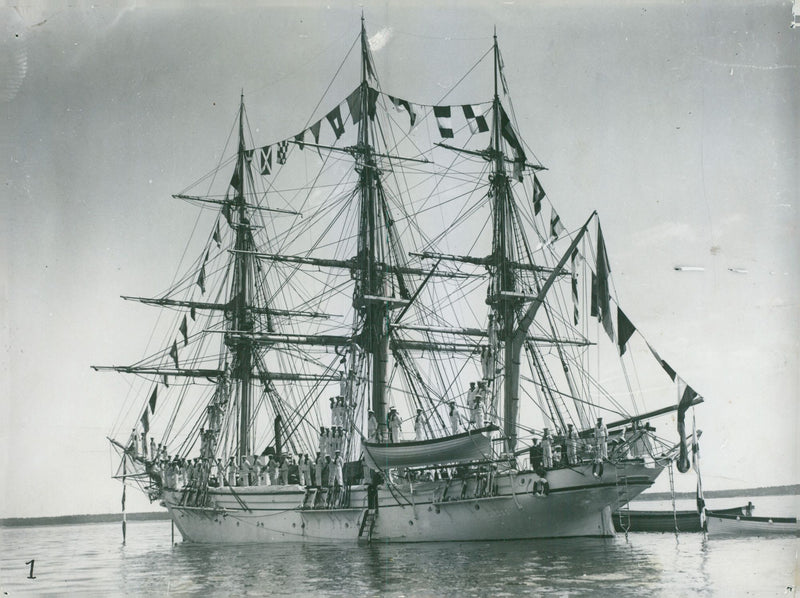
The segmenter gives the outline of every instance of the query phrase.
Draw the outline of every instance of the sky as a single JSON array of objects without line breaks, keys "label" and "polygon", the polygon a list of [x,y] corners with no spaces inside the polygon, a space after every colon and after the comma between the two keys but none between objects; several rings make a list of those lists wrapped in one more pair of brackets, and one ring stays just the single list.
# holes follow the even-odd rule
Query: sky
[{"label": "sky", "polygon": [[[790,30],[791,2],[584,2],[251,2],[225,7],[138,3],[122,8],[76,3],[55,10],[34,2],[0,10],[0,180],[2,184],[2,351],[0,400],[0,517],[109,512],[119,509],[120,484],[110,479],[114,466],[105,436],[115,423],[128,387],[123,375],[93,373],[90,364],[131,363],[142,356],[154,318],[153,309],[124,302],[118,295],[149,295],[169,286],[196,217],[191,206],[170,198],[219,162],[244,89],[251,126],[272,141],[301,130],[333,73],[359,32],[362,7],[384,90],[423,103],[435,103],[488,48],[496,25],[521,135],[549,170],[541,177],[564,222],[574,229],[595,208],[600,213],[617,293],[628,314],[658,351],[707,400],[696,412],[703,435],[704,482],[707,490],[794,483],[800,479],[800,446],[795,438],[800,418],[800,273],[799,196],[800,30]],[[152,508],[143,497],[129,496],[129,511]],[[356,71],[338,95],[343,98],[358,82]],[[679,481],[688,490],[695,481],[690,474]],[[694,266],[703,270],[677,272],[676,266]]]}]

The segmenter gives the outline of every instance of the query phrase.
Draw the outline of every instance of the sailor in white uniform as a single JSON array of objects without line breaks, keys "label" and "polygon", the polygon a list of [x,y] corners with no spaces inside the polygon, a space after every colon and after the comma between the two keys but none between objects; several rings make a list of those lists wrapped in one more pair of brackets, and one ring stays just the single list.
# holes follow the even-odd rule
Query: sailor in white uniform
[{"label": "sailor in white uniform", "polygon": [[606,427],[603,423],[602,417],[598,417],[596,425],[594,429],[595,449],[595,462],[599,463],[608,458],[607,447],[608,431]]},{"label": "sailor in white uniform", "polygon": [[378,441],[378,423],[377,419],[373,410],[369,410],[368,417],[367,426],[368,436],[368,440],[373,441]]},{"label": "sailor in white uniform", "polygon": [[544,428],[543,436],[541,442],[543,461],[543,465],[545,469],[549,469],[553,467],[553,462],[552,439],[549,434],[549,428]]},{"label": "sailor in white uniform", "polygon": [[424,431],[425,417],[422,409],[417,407],[417,414],[414,421],[415,437],[416,440],[423,440]]},{"label": "sailor in white uniform", "polygon": [[461,417],[456,406],[455,401],[451,400],[450,402],[449,415],[451,426],[451,430],[453,435],[457,434],[459,430],[461,422]]}]

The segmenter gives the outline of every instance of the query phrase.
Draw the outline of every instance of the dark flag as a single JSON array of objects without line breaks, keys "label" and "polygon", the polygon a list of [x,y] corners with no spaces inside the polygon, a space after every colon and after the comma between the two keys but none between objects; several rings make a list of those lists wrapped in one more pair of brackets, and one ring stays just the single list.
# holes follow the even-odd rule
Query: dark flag
[{"label": "dark flag", "polygon": [[405,100],[393,97],[394,96],[388,96],[390,100],[394,106],[398,111],[402,109],[406,110],[409,116],[410,122],[410,128],[414,127],[416,120],[416,113],[414,109],[412,104]]},{"label": "dark flag", "polygon": [[485,116],[481,113],[475,111],[475,107],[471,105],[463,105],[462,108],[468,125],[472,134],[476,134],[482,132],[487,132],[489,129]]},{"label": "dark flag", "polygon": [[433,109],[440,135],[444,138],[453,138],[454,134],[451,119],[451,106],[434,106]]},{"label": "dark flag", "polygon": [[596,276],[593,271],[591,274],[591,300],[590,315],[593,317],[598,317],[597,290],[597,281]]},{"label": "dark flag", "polygon": [[598,311],[598,317],[609,337],[613,340],[614,338],[613,324],[610,307],[610,295],[608,277],[611,272],[601,228],[598,221],[597,258],[597,270],[596,287]]},{"label": "dark flag", "polygon": [[648,347],[651,352],[656,360],[662,367],[673,381],[675,381],[677,375],[675,370],[664,360],[660,356],[648,343]]},{"label": "dark flag", "polygon": [[197,320],[196,319],[196,309],[193,305],[190,309],[190,316],[193,321]]},{"label": "dark flag", "polygon": [[196,283],[200,288],[203,295],[205,292],[205,264],[203,264],[200,269]]},{"label": "dark flag", "polygon": [[281,141],[277,144],[277,163],[281,165],[285,165],[287,158],[289,141],[285,140]]},{"label": "dark flag", "polygon": [[501,134],[506,141],[513,149],[515,153],[515,159],[524,162],[526,158],[525,153],[508,116],[501,105],[500,113],[501,121]]},{"label": "dark flag", "polygon": [[300,150],[304,150],[304,142],[305,130],[294,136],[294,139],[298,146]]},{"label": "dark flag", "polygon": [[378,91],[368,86],[367,91],[367,105],[368,115],[371,120],[374,120],[376,113],[376,106],[378,95]]},{"label": "dark flag", "polygon": [[533,198],[534,214],[537,215],[541,212],[541,203],[545,196],[546,195],[544,190],[534,173],[533,182]]},{"label": "dark flag", "polygon": [[230,203],[226,200],[221,209],[222,214],[226,220],[229,226],[232,224],[231,219],[231,210]]},{"label": "dark flag", "polygon": [[[319,144],[319,140],[321,124],[321,120],[313,124],[309,129],[314,139],[314,143],[318,145]],[[318,154],[319,154],[321,158],[321,152],[319,147],[317,147]]]},{"label": "dark flag", "polygon": [[149,419],[147,410],[146,409],[141,417],[141,422],[144,434],[147,434],[149,431]]},{"label": "dark flag", "polygon": [[677,383],[679,398],[677,417],[677,428],[680,441],[679,454],[677,462],[677,468],[681,473],[685,473],[689,470],[690,465],[687,453],[685,423],[685,413],[691,405],[693,400],[699,395],[679,377],[677,377]]},{"label": "dark flag", "polygon": [[230,186],[241,193],[242,180],[239,163],[238,162],[235,168],[230,182]]},{"label": "dark flag", "polygon": [[185,314],[179,328],[184,340],[184,346],[188,346],[188,333],[187,320]]},{"label": "dark flag", "polygon": [[361,118],[361,110],[362,106],[361,101],[361,86],[360,86],[350,94],[346,99],[353,124],[355,124],[359,122]]},{"label": "dark flag", "polygon": [[618,343],[620,355],[624,354],[626,350],[626,344],[636,330],[635,326],[630,321],[620,308],[617,306]]},{"label": "dark flag", "polygon": [[340,109],[338,105],[326,115],[326,119],[327,119],[335,135],[337,140],[341,137],[345,130],[341,115]]},{"label": "dark flag", "polygon": [[217,245],[218,249],[221,245],[221,237],[219,227],[219,221],[217,221],[215,227],[215,229],[213,235],[213,239]]},{"label": "dark flag", "polygon": [[163,376],[163,383],[165,387],[169,388],[169,382],[168,377],[165,373]]},{"label": "dark flag", "polygon": [[154,414],[157,398],[157,387],[154,387],[153,391],[150,397],[149,402],[150,412]]},{"label": "dark flag", "polygon": [[176,369],[180,368],[179,367],[178,360],[178,353],[177,344],[175,340],[171,349],[169,353],[170,356],[174,361]]}]

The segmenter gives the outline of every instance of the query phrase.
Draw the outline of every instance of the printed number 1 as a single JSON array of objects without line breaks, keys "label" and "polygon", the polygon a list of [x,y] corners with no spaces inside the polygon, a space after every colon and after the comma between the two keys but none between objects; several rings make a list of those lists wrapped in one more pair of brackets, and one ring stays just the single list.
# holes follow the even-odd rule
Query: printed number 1
[{"label": "printed number 1", "polygon": [[35,579],[35,576],[33,575],[35,559],[33,559],[25,563],[26,565],[30,564],[30,570],[28,578],[31,579]]}]

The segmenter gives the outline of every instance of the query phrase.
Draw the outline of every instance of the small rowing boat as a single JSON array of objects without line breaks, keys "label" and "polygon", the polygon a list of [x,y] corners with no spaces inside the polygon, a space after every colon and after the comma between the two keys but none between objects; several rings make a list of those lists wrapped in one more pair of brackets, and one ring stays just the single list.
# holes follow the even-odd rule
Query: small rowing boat
[{"label": "small rowing boat", "polygon": [[714,511],[708,511],[707,516],[707,528],[709,535],[715,536],[720,535],[763,535],[786,534],[798,534],[800,528],[795,517],[760,517],[732,514]]}]

